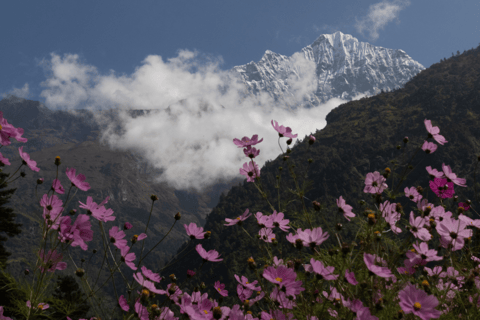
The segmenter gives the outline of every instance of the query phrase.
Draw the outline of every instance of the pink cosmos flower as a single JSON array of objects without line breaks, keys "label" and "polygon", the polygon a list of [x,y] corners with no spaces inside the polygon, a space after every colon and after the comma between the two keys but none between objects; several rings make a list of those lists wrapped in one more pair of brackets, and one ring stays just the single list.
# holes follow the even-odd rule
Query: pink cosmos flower
[{"label": "pink cosmos flower", "polygon": [[119,298],[118,303],[122,310],[126,312],[128,312],[130,307],[129,306],[127,301],[125,297],[123,296],[125,295],[121,295]]},{"label": "pink cosmos flower", "polygon": [[401,214],[397,212],[390,212],[390,214],[388,214],[384,217],[386,222],[388,223],[393,233],[398,234],[402,232],[402,231],[396,224],[401,218]]},{"label": "pink cosmos flower", "polygon": [[244,154],[248,157],[252,159],[258,156],[260,152],[261,151],[256,149],[256,148],[249,146],[248,147],[243,149]]},{"label": "pink cosmos flower", "polygon": [[255,284],[259,282],[256,280],[250,283],[246,277],[242,275],[241,278],[238,275],[234,274],[235,279],[242,285],[250,290],[254,291],[258,291],[261,290],[261,287],[255,287]]},{"label": "pink cosmos flower", "polygon": [[140,303],[140,298],[138,298],[135,303],[135,312],[140,320],[149,320],[149,314],[147,308],[148,307],[143,306],[141,302]]},{"label": "pink cosmos flower", "polygon": [[431,179],[438,178],[442,178],[444,177],[444,173],[439,171],[436,169],[432,169],[432,167],[431,166],[427,166],[426,169],[429,174]]},{"label": "pink cosmos flower", "polygon": [[134,254],[133,252],[129,253],[129,252],[131,248],[127,245],[121,248],[120,247],[121,253],[121,261],[123,262],[133,270],[137,270],[137,268],[133,262],[136,258],[135,252]]},{"label": "pink cosmos flower", "polygon": [[415,253],[410,251],[406,251],[406,256],[412,261],[419,257],[421,259],[419,263],[421,265],[425,265],[430,261],[439,261],[443,259],[443,257],[441,256],[437,256],[437,250],[431,249],[428,248],[428,244],[425,242],[421,242],[419,245],[418,242],[415,244],[413,244],[413,246],[416,251]]},{"label": "pink cosmos flower", "polygon": [[447,179],[438,178],[434,178],[436,179],[429,181],[429,184],[431,189],[438,197],[443,198],[452,198],[454,193],[455,193],[453,187],[453,182],[447,182]]},{"label": "pink cosmos flower", "polygon": [[52,189],[56,192],[60,194],[64,194],[65,192],[65,191],[59,179],[54,179],[53,183],[52,184]]},{"label": "pink cosmos flower", "polygon": [[144,266],[141,267],[141,268],[143,275],[152,281],[159,283],[162,278],[159,274],[155,273],[154,273],[150,270]]},{"label": "pink cosmos flower", "polygon": [[473,226],[480,229],[480,219],[471,219],[471,218],[466,216],[462,214],[461,213],[458,217],[458,218],[466,223],[470,226]]},{"label": "pink cosmos flower", "polygon": [[400,291],[398,296],[400,300],[399,304],[402,310],[407,314],[412,313],[416,316],[420,317],[422,320],[426,320],[434,318],[439,318],[442,313],[434,308],[438,306],[439,302],[434,295],[429,295],[422,290],[416,289],[414,285],[409,284],[401,291]]},{"label": "pink cosmos flower", "polygon": [[295,272],[291,269],[284,266],[280,266],[276,268],[270,267],[265,268],[262,275],[266,279],[271,283],[279,285],[280,288],[287,287],[294,282],[297,276]]},{"label": "pink cosmos flower", "polygon": [[246,176],[247,180],[247,182],[254,182],[254,180],[256,177],[260,177],[260,170],[258,166],[254,161],[252,165],[251,161],[250,163],[245,162],[242,169],[241,167],[239,170],[242,175]]},{"label": "pink cosmos flower", "polygon": [[425,119],[424,123],[425,123],[426,128],[429,133],[429,138],[434,138],[437,142],[438,143],[442,145],[447,142],[443,136],[439,134],[440,131],[438,127],[433,127],[430,120]]},{"label": "pink cosmos flower", "polygon": [[186,230],[187,235],[192,239],[204,239],[204,236],[206,232],[203,232],[203,227],[197,227],[197,225],[193,222],[191,222],[188,226],[185,224],[184,223],[184,227]]},{"label": "pink cosmos flower", "polygon": [[118,230],[120,229],[116,226],[114,226],[109,230],[110,242],[112,243],[119,249],[121,249],[126,246],[127,246],[127,240],[123,239],[126,235],[124,231]]},{"label": "pink cosmos flower", "polygon": [[343,213],[344,217],[349,221],[351,220],[348,218],[352,218],[356,216],[355,215],[352,211],[352,206],[346,204],[346,202],[343,198],[341,195],[336,201],[338,207],[340,212]]},{"label": "pink cosmos flower", "polygon": [[358,283],[355,277],[354,272],[349,272],[348,268],[347,270],[346,268],[345,274],[345,278],[348,282],[349,283],[353,285],[357,285]]},{"label": "pink cosmos flower", "polygon": [[393,275],[390,270],[385,266],[382,267],[375,264],[375,260],[383,265],[387,265],[385,261],[379,257],[375,255],[364,253],[364,261],[367,267],[370,271],[378,276],[385,278],[393,277]]},{"label": "pink cosmos flower", "polygon": [[247,138],[249,137],[244,136],[241,141],[238,139],[234,138],[233,140],[234,144],[241,148],[250,146],[255,145],[263,141],[263,137],[259,142],[258,140],[258,136],[257,134],[253,135],[251,139]]},{"label": "pink cosmos flower", "polygon": [[199,244],[196,246],[196,250],[203,259],[207,261],[216,262],[223,261],[223,259],[219,259],[219,254],[217,251],[213,250],[208,251],[208,252],[203,248],[201,244]]},{"label": "pink cosmos flower", "polygon": [[59,199],[56,195],[49,196],[45,193],[40,201],[40,206],[44,207],[43,213],[43,217],[46,224],[52,229],[58,229],[60,222],[60,217],[63,210],[63,201]]},{"label": "pink cosmos flower", "polygon": [[[7,317],[3,315],[4,310],[2,305],[1,307],[0,305],[0,320],[13,320],[9,317]],[[1,129],[0,132],[1,134]]]},{"label": "pink cosmos flower", "polygon": [[276,236],[272,229],[268,228],[262,228],[261,230],[260,228],[258,235],[259,233],[260,239],[268,243],[272,243],[276,238]]},{"label": "pink cosmos flower", "polygon": [[83,214],[77,216],[74,225],[70,226],[70,216],[63,217],[60,227],[59,238],[62,242],[73,240],[71,246],[73,247],[80,246],[83,250],[87,250],[88,247],[85,241],[93,241],[93,232],[91,229],[91,222],[89,221],[90,217]]},{"label": "pink cosmos flower", "polygon": [[159,294],[164,294],[166,293],[165,290],[158,289],[156,288],[154,283],[144,278],[141,272],[138,272],[133,275],[134,278],[142,287],[147,289],[152,292]]},{"label": "pink cosmos flower", "polygon": [[11,165],[11,163],[10,163],[8,158],[4,157],[0,152],[0,162],[1,162],[5,165]]},{"label": "pink cosmos flower", "polygon": [[466,229],[467,223],[463,221],[450,218],[444,218],[443,221],[437,224],[436,229],[441,237],[441,242],[442,246],[446,247],[450,244],[454,245],[452,252],[463,248],[464,243],[464,239],[473,236],[473,231],[469,229]]},{"label": "pink cosmos flower", "polygon": [[223,289],[225,288],[225,284],[221,284],[220,281],[216,281],[214,285],[214,288],[218,291],[220,295],[224,297],[228,296],[228,291]]},{"label": "pink cosmos flower", "polygon": [[380,194],[389,186],[385,183],[386,179],[377,171],[376,171],[372,173],[368,173],[366,178],[365,180],[365,184],[364,193],[371,193]]},{"label": "pink cosmos flower", "polygon": [[411,200],[416,203],[420,200],[421,200],[423,196],[419,194],[419,193],[416,188],[412,186],[411,188],[405,187],[404,192],[405,192],[405,196],[409,198]]},{"label": "pink cosmos flower", "polygon": [[263,228],[268,228],[273,229],[274,227],[273,223],[272,216],[265,215],[264,216],[262,212],[257,212],[255,215],[256,219],[257,217],[257,222],[260,227]]},{"label": "pink cosmos flower", "polygon": [[67,177],[70,179],[71,183],[79,189],[83,191],[86,191],[90,189],[90,187],[89,183],[85,182],[86,177],[82,174],[77,175],[76,177],[76,169],[72,168],[70,170],[67,166],[66,173]]},{"label": "pink cosmos flower", "polygon": [[442,168],[445,176],[446,177],[448,182],[452,182],[457,185],[463,187],[468,187],[464,184],[466,183],[466,179],[462,178],[458,178],[455,173],[453,173],[451,167],[444,164],[442,164]]},{"label": "pink cosmos flower", "polygon": [[431,142],[424,141],[424,144],[422,146],[422,150],[426,152],[425,153],[429,154],[435,152],[437,149],[437,145],[435,143]]},{"label": "pink cosmos flower", "polygon": [[311,258],[310,263],[312,267],[314,272],[320,277],[320,279],[331,280],[335,280],[340,276],[338,275],[334,275],[333,272],[335,268],[335,267],[331,266],[325,267],[322,261],[318,261],[313,258]]},{"label": "pink cosmos flower", "polygon": [[290,219],[282,219],[284,218],[284,214],[283,212],[279,212],[277,213],[275,209],[273,213],[270,217],[274,226],[280,228],[282,231],[287,232],[287,231],[290,227],[288,226],[289,220]]},{"label": "pink cosmos flower", "polygon": [[11,141],[8,139],[11,137],[15,138],[18,142],[25,142],[29,141],[25,138],[21,137],[25,131],[21,128],[16,128],[11,124],[9,124],[7,120],[3,117],[3,112],[0,111],[0,144],[7,146],[11,144]]},{"label": "pink cosmos flower", "polygon": [[[34,311],[36,309],[45,310],[49,308],[49,304],[45,303],[40,303],[36,306],[38,307],[33,307]],[[29,300],[26,303],[27,307],[32,308],[31,303]]]},{"label": "pink cosmos flower", "polygon": [[124,230],[128,230],[132,228],[133,226],[131,223],[127,222],[124,224]]},{"label": "pink cosmos flower", "polygon": [[424,270],[427,271],[428,276],[433,277],[437,276],[441,277],[445,277],[443,276],[442,275],[442,267],[440,266],[435,266],[433,269],[433,270],[427,267],[424,267]]},{"label": "pink cosmos flower", "polygon": [[[283,125],[281,126],[278,125],[277,121],[272,120],[271,123],[274,129],[278,132],[279,136],[280,137],[284,137],[295,138],[299,135],[297,134],[293,135],[292,133],[292,129],[289,127],[285,128]],[[275,126],[274,124],[275,121]]]},{"label": "pink cosmos flower", "polygon": [[321,227],[317,227],[312,230],[308,229],[304,231],[300,228],[297,229],[297,234],[300,240],[302,240],[304,246],[308,246],[312,247],[321,245],[323,242],[329,238],[329,236],[328,232],[323,232]]},{"label": "pink cosmos flower", "polygon": [[411,226],[410,230],[415,237],[420,239],[424,241],[429,241],[432,237],[432,236],[427,229],[423,227],[425,223],[425,219],[421,217],[420,216],[415,218],[413,212],[411,210],[409,222]]},{"label": "pink cosmos flower", "polygon": [[55,252],[57,251],[55,250],[49,250],[47,254],[45,256],[43,248],[41,249],[39,253],[41,259],[48,269],[44,269],[44,267],[40,267],[40,269],[42,273],[46,270],[50,272],[54,272],[56,270],[62,270],[66,269],[67,265],[67,263],[61,261],[63,258],[63,254]]},{"label": "pink cosmos flower", "polygon": [[463,207],[465,211],[469,210],[470,209],[470,205],[469,205],[466,203],[460,202],[458,205],[458,207]]},{"label": "pink cosmos flower", "polygon": [[24,165],[28,165],[28,166],[32,171],[39,172],[40,170],[37,166],[36,168],[37,162],[30,159],[30,155],[26,153],[23,152],[23,146],[18,148],[19,152],[21,159],[22,157],[23,163]]},{"label": "pink cosmos flower", "polygon": [[247,210],[240,216],[235,219],[233,219],[225,218],[225,221],[229,223],[227,224],[223,224],[226,226],[232,226],[236,224],[246,220],[250,215],[251,217],[251,212],[249,215],[249,209],[245,209]]}]

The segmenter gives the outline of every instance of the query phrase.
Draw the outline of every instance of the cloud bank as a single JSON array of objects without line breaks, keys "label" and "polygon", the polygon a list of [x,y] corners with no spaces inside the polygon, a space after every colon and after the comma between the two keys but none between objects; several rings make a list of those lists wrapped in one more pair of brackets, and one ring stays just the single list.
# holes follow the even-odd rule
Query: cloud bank
[{"label": "cloud bank", "polygon": [[370,5],[368,13],[365,17],[361,18],[360,20],[356,19],[355,27],[357,31],[363,35],[365,35],[364,31],[368,32],[370,40],[373,41],[377,40],[379,37],[379,31],[384,29],[386,25],[395,19],[399,21],[398,17],[401,10],[402,10],[411,4],[409,0],[395,0],[392,2],[388,1],[384,1],[371,5]]},{"label": "cloud bank", "polygon": [[26,82],[22,88],[15,88],[10,91],[10,92],[1,94],[3,98],[9,98],[14,96],[20,98],[24,99],[28,98],[30,94],[28,82],[27,84]]},{"label": "cloud bank", "polygon": [[[73,110],[78,108],[97,109],[116,109],[123,129],[117,132],[113,126],[105,125],[102,138],[112,149],[132,151],[144,157],[152,166],[163,170],[162,174],[156,178],[157,182],[166,182],[176,189],[199,191],[222,180],[227,181],[240,176],[239,170],[248,159],[240,148],[233,144],[233,139],[256,134],[265,141],[255,146],[261,154],[255,159],[261,168],[267,160],[272,160],[282,153],[278,145],[278,135],[270,123],[273,118],[281,125],[288,126],[302,139],[326,125],[325,116],[334,108],[347,101],[339,99],[333,99],[315,108],[291,108],[276,104],[270,95],[263,93],[254,96],[247,93],[246,87],[233,72],[220,70],[221,58],[200,61],[196,52],[181,50],[176,57],[163,60],[161,56],[153,55],[147,56],[140,66],[130,75],[116,75],[114,71],[103,75],[93,66],[80,62],[78,55],[67,54],[62,57],[52,53],[50,60],[43,62],[48,74],[41,96],[45,98],[45,104],[48,108]],[[315,90],[310,73],[314,73],[307,62],[298,55],[294,57],[296,75],[288,79],[297,100]],[[152,110],[149,114],[133,118],[126,112],[133,109]],[[281,147],[286,150],[286,138],[281,138]],[[96,113],[97,122],[104,123],[100,113]]]}]

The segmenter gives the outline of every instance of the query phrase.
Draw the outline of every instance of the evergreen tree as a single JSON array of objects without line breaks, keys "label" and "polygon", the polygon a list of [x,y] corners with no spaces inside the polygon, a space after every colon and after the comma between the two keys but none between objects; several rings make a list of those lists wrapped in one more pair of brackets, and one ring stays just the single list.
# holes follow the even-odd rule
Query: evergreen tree
[{"label": "evergreen tree", "polygon": [[51,319],[56,319],[63,320],[68,316],[73,319],[86,318],[86,315],[90,308],[89,304],[86,301],[86,296],[82,291],[73,276],[67,275],[69,276],[59,276],[57,279],[57,285],[52,295],[54,297],[47,300],[52,308]]},{"label": "evergreen tree", "polygon": [[5,233],[8,237],[12,237],[21,233],[21,229],[19,228],[23,225],[14,222],[16,215],[13,209],[4,207],[9,203],[9,200],[13,194],[16,190],[16,188],[12,189],[6,189],[8,185],[6,181],[9,176],[9,174],[4,173],[0,168],[0,267],[5,269],[7,264],[7,259],[12,254],[4,248],[3,243],[9,239],[2,234]]},{"label": "evergreen tree", "polygon": [[7,241],[9,239],[2,234],[5,233],[8,237],[12,237],[21,233],[20,224],[15,223],[14,220],[16,216],[13,209],[5,207],[9,202],[10,198],[17,189],[6,189],[8,185],[6,181],[9,176],[9,174],[4,173],[0,167],[0,270],[0,304],[6,309],[5,316],[13,316],[18,314],[11,313],[15,308],[13,297],[20,298],[24,296],[24,292],[18,288],[17,283],[13,277],[6,272],[7,260],[11,253],[6,250],[3,243]]}]

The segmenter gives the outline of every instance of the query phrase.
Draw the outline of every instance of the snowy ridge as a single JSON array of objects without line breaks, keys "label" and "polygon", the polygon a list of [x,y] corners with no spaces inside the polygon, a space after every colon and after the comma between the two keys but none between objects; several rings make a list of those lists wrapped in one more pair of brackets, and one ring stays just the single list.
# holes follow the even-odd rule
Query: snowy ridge
[{"label": "snowy ridge", "polygon": [[232,69],[239,74],[251,93],[266,92],[271,95],[280,103],[285,103],[291,106],[305,105],[309,107],[323,103],[332,98],[341,98],[349,101],[359,94],[375,95],[381,91],[393,90],[400,87],[426,67],[412,59],[401,49],[389,49],[362,42],[350,35],[338,31],[332,34],[322,34],[310,45],[289,57],[267,50],[259,62],[252,62]]}]

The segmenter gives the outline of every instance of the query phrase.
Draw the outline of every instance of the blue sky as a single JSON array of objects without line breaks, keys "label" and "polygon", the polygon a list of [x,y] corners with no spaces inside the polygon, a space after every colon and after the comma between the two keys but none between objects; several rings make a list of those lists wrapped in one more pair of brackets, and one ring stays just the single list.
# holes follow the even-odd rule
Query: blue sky
[{"label": "blue sky", "polygon": [[[40,100],[41,83],[49,72],[39,62],[51,59],[50,54],[77,54],[82,62],[94,66],[103,74],[113,70],[118,74],[131,74],[148,55],[158,55],[165,59],[177,56],[178,49],[196,50],[206,58],[223,59],[221,69],[229,69],[233,66],[259,60],[267,49],[289,56],[315,40],[320,34],[338,31],[352,35],[360,40],[382,47],[405,50],[411,57],[427,67],[454,52],[476,47],[480,41],[480,5],[478,0],[438,0],[394,1],[358,0],[288,1],[282,0],[204,1],[134,0],[96,1],[89,0],[75,1],[21,1],[1,1],[0,8],[2,15],[0,22],[0,93],[7,93],[28,83],[30,99]],[[383,3],[385,11],[374,18],[375,8],[381,9]],[[365,21],[363,30],[359,26],[361,21]]]},{"label": "blue sky", "polygon": [[[415,60],[427,67],[458,50],[462,52],[480,44],[480,0],[356,0],[290,1],[282,0],[204,1],[162,0],[106,0],[58,1],[19,0],[0,2],[0,97],[10,94],[41,101],[49,108],[114,107],[120,111],[131,108],[164,109],[171,105],[172,115],[163,113],[147,118],[133,119],[123,116],[125,132],[121,137],[105,130],[105,139],[112,148],[129,150],[142,154],[152,165],[167,169],[159,180],[170,182],[177,188],[202,188],[218,179],[236,177],[245,160],[243,152],[232,143],[232,139],[257,134],[264,139],[257,162],[261,166],[279,154],[276,134],[269,122],[273,119],[286,126],[290,126],[300,139],[324,127],[326,113],[346,101],[334,99],[316,108],[292,111],[272,105],[270,97],[238,101],[237,86],[226,94],[218,92],[218,85],[227,82],[227,71],[234,66],[260,60],[266,49],[289,56],[310,44],[321,34],[340,31],[377,46],[403,50]],[[201,108],[199,101],[210,103],[209,109]]]}]

